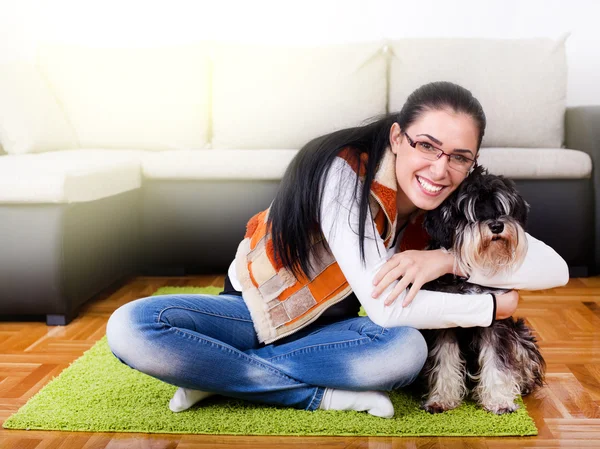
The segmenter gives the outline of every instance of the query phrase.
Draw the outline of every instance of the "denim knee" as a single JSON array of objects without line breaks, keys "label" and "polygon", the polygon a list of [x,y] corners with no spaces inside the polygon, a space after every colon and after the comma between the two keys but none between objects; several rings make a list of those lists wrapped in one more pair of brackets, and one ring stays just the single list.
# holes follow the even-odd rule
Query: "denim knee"
[{"label": "denim knee", "polygon": [[354,374],[361,377],[364,387],[375,390],[388,391],[409,385],[415,380],[422,369],[427,358],[428,352],[426,341],[419,330],[409,327],[395,327],[393,328],[381,328],[381,332],[374,339],[375,346],[359,361],[355,361],[353,368]]},{"label": "denim knee", "polygon": [[387,329],[395,335],[392,346],[398,355],[389,360],[388,365],[390,370],[396,372],[398,376],[395,381],[387,386],[386,390],[390,390],[406,386],[412,383],[417,377],[425,364],[428,354],[428,349],[426,341],[424,337],[420,331],[411,327],[398,327],[400,328]]},{"label": "denim knee", "polygon": [[109,347],[112,353],[123,363],[133,367],[136,361],[136,356],[140,354],[140,344],[144,344],[142,336],[138,330],[137,318],[139,315],[138,309],[142,306],[139,299],[124,305],[113,312],[108,321],[106,330],[106,334]]}]

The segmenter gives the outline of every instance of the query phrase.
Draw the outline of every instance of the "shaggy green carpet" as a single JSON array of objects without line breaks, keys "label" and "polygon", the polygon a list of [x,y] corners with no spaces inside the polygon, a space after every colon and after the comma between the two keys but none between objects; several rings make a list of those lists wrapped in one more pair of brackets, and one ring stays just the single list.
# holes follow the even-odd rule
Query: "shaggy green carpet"
[{"label": "shaggy green carpet", "polygon": [[[419,398],[406,391],[393,391],[390,396],[395,408],[395,417],[391,419],[378,418],[363,412],[329,411],[318,410],[314,412],[256,404],[218,396],[210,397],[186,412],[172,413],[168,408],[168,403],[176,388],[129,368],[118,361],[111,353],[105,337],[45,387],[4,423],[4,428],[11,429],[65,430],[72,431],[219,434],[260,435],[375,435],[398,436],[511,436],[537,435],[537,430],[521,399],[519,410],[509,415],[497,416],[481,409],[469,401],[457,409],[445,413],[433,415],[419,409]],[[185,293],[201,293],[218,294],[219,288],[169,288],[161,288],[156,294]]]}]

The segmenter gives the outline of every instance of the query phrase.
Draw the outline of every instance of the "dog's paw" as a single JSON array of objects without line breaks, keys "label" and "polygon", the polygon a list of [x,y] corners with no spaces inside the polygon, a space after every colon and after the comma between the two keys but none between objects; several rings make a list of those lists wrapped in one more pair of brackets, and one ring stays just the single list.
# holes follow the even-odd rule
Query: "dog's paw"
[{"label": "dog's paw", "polygon": [[535,391],[542,386],[542,385],[541,381],[537,382],[535,381],[531,381],[521,385],[521,396],[525,396]]},{"label": "dog's paw", "polygon": [[442,401],[429,400],[421,404],[421,408],[432,414],[445,412],[446,411],[451,410],[457,407],[461,403],[457,403],[449,402],[451,403],[446,403]]},{"label": "dog's paw", "polygon": [[511,403],[502,402],[504,403],[499,403],[481,404],[484,409],[495,414],[500,415],[516,411],[520,407],[516,403],[510,402]]},{"label": "dog's paw", "polygon": [[525,385],[521,387],[521,396],[525,396],[531,393],[535,389],[535,385]]}]

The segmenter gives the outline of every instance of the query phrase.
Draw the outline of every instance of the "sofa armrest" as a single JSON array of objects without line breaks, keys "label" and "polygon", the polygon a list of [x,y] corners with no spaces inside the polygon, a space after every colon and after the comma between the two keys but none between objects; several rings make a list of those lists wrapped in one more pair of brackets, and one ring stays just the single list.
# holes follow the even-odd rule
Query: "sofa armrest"
[{"label": "sofa armrest", "polygon": [[570,149],[580,150],[585,152],[592,158],[592,179],[594,191],[595,202],[594,221],[594,234],[595,242],[590,242],[594,247],[596,273],[600,268],[600,160],[600,105],[582,106],[567,108],[565,116],[565,146]]},{"label": "sofa armrest", "polygon": [[596,160],[600,158],[600,105],[594,106],[582,106],[567,108],[565,116],[565,144],[567,148],[579,150],[587,153],[591,156],[595,169],[596,165]]}]

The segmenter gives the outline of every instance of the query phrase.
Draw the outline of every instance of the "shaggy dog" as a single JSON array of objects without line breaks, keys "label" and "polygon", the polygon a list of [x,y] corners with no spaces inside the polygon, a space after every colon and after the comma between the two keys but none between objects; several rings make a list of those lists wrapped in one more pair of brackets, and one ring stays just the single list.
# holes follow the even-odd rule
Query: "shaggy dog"
[{"label": "shaggy dog", "polygon": [[[494,321],[490,327],[458,328],[422,331],[429,346],[429,355],[421,375],[428,392],[422,408],[432,413],[442,412],[459,406],[469,390],[484,409],[497,414],[512,412],[518,408],[514,401],[519,394],[524,395],[543,385],[545,364],[530,330],[521,318],[516,320],[512,318]],[[458,268],[465,274],[476,270],[491,275],[514,270],[521,265],[527,250],[527,242],[524,231],[529,206],[519,194],[514,183],[506,178],[489,174],[482,167],[476,167],[459,188],[437,209],[427,214],[423,225],[431,237],[429,249],[443,248],[454,254]],[[473,284],[453,275],[447,275],[425,285],[422,289],[464,294],[485,293],[502,293],[507,290],[491,289]]]}]

